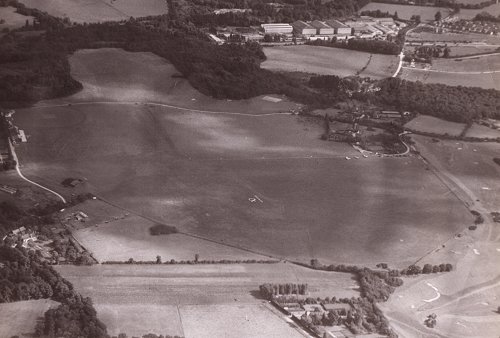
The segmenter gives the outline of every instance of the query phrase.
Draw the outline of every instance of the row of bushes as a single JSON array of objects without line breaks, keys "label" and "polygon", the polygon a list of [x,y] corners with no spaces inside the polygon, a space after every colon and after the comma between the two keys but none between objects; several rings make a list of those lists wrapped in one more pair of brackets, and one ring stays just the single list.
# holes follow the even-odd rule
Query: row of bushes
[{"label": "row of bushes", "polygon": [[398,55],[401,51],[401,47],[396,43],[384,40],[355,39],[350,39],[346,42],[342,41],[336,41],[334,38],[330,41],[320,40],[308,41],[305,43],[309,45],[320,46],[339,48],[354,50],[377,54]]},{"label": "row of bushes", "polygon": [[121,264],[151,265],[161,264],[168,265],[185,264],[183,265],[210,264],[273,264],[280,262],[277,260],[257,260],[253,259],[241,260],[225,260],[227,259],[219,260],[182,260],[178,261],[173,259],[163,262],[161,260],[151,261],[136,261],[131,258],[127,261],[106,261],[101,264],[110,264],[114,265]]}]

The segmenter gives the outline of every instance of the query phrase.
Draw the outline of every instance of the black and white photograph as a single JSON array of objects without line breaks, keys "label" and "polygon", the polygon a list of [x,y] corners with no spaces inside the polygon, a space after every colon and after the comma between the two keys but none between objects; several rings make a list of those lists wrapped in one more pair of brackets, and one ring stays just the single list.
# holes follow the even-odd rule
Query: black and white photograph
[{"label": "black and white photograph", "polygon": [[0,338],[500,338],[500,5],[498,0],[0,0]]}]

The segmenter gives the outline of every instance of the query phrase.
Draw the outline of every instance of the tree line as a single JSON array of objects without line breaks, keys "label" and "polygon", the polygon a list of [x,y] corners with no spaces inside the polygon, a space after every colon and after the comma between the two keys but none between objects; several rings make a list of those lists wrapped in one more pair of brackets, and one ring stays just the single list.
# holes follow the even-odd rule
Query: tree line
[{"label": "tree line", "polygon": [[306,44],[310,45],[330,47],[340,48],[360,51],[378,54],[394,55],[398,55],[401,51],[401,47],[396,43],[390,41],[384,40],[360,39],[352,39],[339,41],[338,42],[336,38],[332,38],[332,40],[321,40],[307,41]]},{"label": "tree line", "polygon": [[266,299],[272,300],[274,296],[279,295],[307,295],[308,284],[306,283],[299,284],[291,283],[282,284],[270,283],[266,283],[259,286],[260,294]]}]

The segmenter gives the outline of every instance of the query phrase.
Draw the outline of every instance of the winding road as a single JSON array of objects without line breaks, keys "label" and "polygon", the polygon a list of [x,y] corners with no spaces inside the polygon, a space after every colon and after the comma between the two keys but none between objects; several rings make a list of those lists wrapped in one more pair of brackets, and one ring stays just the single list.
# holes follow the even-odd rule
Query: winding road
[{"label": "winding road", "polygon": [[22,179],[40,188],[49,192],[54,195],[59,199],[65,204],[67,203],[66,199],[63,196],[56,192],[52,190],[25,177],[20,170],[20,166],[18,158],[14,148],[9,138],[8,141],[10,149],[13,159],[16,163],[16,170],[21,179]]}]

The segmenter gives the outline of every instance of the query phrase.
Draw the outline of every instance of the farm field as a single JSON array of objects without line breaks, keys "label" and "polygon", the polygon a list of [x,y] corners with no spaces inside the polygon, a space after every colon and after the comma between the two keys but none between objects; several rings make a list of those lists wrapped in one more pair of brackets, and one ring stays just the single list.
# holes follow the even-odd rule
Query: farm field
[{"label": "farm field", "polygon": [[180,308],[186,338],[223,337],[238,337],[251,338],[270,337],[277,338],[281,337],[298,338],[304,337],[303,334],[295,329],[296,325],[292,322],[285,322],[280,313],[276,313],[265,304],[223,305],[189,306],[184,306]]},{"label": "farm field", "polygon": [[360,9],[360,12],[365,11],[370,11],[379,10],[383,12],[389,12],[391,15],[397,12],[399,18],[408,20],[414,15],[421,15],[421,22],[429,21],[433,21],[436,13],[438,10],[445,18],[450,12],[450,10],[446,8],[424,6],[402,5],[394,4],[378,3],[372,2]]},{"label": "farm field", "polygon": [[81,23],[88,22],[86,23],[109,21],[117,21],[129,19],[131,17],[142,17],[152,15],[158,15],[165,14],[169,11],[165,0],[20,0],[20,2],[31,8],[36,8],[57,17],[68,17],[72,22]]},{"label": "farm field", "polygon": [[66,213],[76,212],[80,210],[85,212],[89,217],[86,223],[87,227],[81,227],[82,222],[75,221],[71,222],[72,233],[79,243],[92,252],[93,256],[100,262],[109,261],[128,261],[130,257],[137,261],[156,261],[157,254],[161,256],[163,261],[169,261],[173,259],[177,261],[186,260],[194,260],[195,253],[199,255],[199,260],[266,260],[268,257],[192,237],[182,234],[177,234],[154,236],[150,235],[149,228],[157,223],[135,215],[130,215],[126,211],[109,205],[100,201],[91,201],[66,210]]},{"label": "farm field", "polygon": [[481,13],[484,12],[488,13],[494,16],[496,16],[500,15],[500,4],[497,3],[489,6],[482,9],[461,9],[457,16],[462,19],[469,19],[467,20],[473,19],[476,15]]},{"label": "farm field", "polygon": [[369,77],[375,79],[379,79],[383,78],[390,77],[394,74],[397,69],[399,62],[399,56],[394,56],[378,54],[372,54],[369,62],[367,67],[359,75],[362,77]]},{"label": "farm field", "polygon": [[367,69],[360,74],[363,76],[368,76],[374,78],[383,78],[392,76],[396,69],[399,60],[398,56],[383,55],[373,54],[345,49],[316,46],[301,45],[297,46],[268,47],[264,49],[267,59],[261,65],[262,68],[278,71],[297,72],[301,72],[326,75],[335,75],[344,77],[358,74],[368,65]]},{"label": "farm field", "polygon": [[420,115],[413,119],[405,125],[405,127],[414,130],[422,132],[434,133],[443,135],[446,134],[453,136],[458,136],[462,132],[465,127],[465,124],[448,121],[426,115]]},{"label": "farm field", "polygon": [[450,49],[450,56],[452,57],[456,57],[472,55],[486,53],[493,53],[498,51],[499,47],[498,46],[494,46],[486,45],[488,46],[474,45],[465,45],[463,46],[453,46],[449,47]]},{"label": "farm field", "polygon": [[487,74],[487,76],[480,74],[466,74],[468,75],[454,73],[436,72],[431,72],[406,68],[404,68],[400,74],[400,78],[411,81],[420,81],[424,83],[438,83],[453,86],[459,86],[478,87],[488,89],[495,89],[500,90],[500,74]]},{"label": "farm field", "polygon": [[450,141],[441,141],[437,143],[433,143],[430,138],[416,135],[411,136],[417,143],[417,147],[427,159],[439,159],[439,164],[445,169],[462,181],[468,190],[468,196],[463,197],[471,202],[479,199],[490,211],[499,211],[500,199],[498,192],[500,189],[499,179],[500,173],[500,167],[493,162],[493,158],[498,156],[498,143],[482,142],[474,143]]},{"label": "farm field", "polygon": [[289,111],[300,107],[300,105],[289,101],[285,97],[278,95],[272,95],[278,102],[269,101],[266,96],[260,96],[253,99],[236,101],[226,100],[217,100],[204,95],[196,90],[183,78],[176,77],[179,73],[174,66],[164,59],[150,53],[133,53],[118,49],[103,48],[96,50],[81,50],[73,54],[69,60],[72,72],[72,76],[84,85],[84,89],[75,95],[52,102],[66,103],[88,101],[108,101],[125,103],[129,102],[151,102],[169,104],[191,109],[208,110],[216,112],[229,112],[245,114],[264,114]]},{"label": "farm field", "polygon": [[468,130],[466,134],[467,137],[489,138],[496,138],[500,137],[500,130],[496,129],[493,129],[486,126],[481,125],[474,123]]},{"label": "farm field", "polygon": [[[60,182],[67,177],[84,177],[89,191],[128,210],[176,226],[182,231],[274,256],[305,261],[316,258],[326,263],[333,262],[367,265],[385,261],[403,266],[436,246],[466,224],[471,217],[417,158],[410,157],[405,159],[372,157],[349,161],[343,157],[360,155],[347,144],[320,141],[322,126],[301,117],[285,115],[262,115],[260,110],[245,110],[263,105],[267,114],[292,103],[284,101],[273,103],[257,98],[243,102],[228,102],[228,109],[224,109],[222,101],[212,105],[228,113],[207,113],[143,104],[76,104],[76,97],[66,98],[71,105],[60,105],[61,100],[40,103],[46,106],[17,110],[15,122],[28,133],[30,141],[17,147],[24,174],[61,192]],[[123,241],[134,239],[146,240],[143,226],[129,225],[135,233],[123,230]],[[151,77],[144,75],[146,83],[160,73],[152,67]],[[98,87],[94,87],[100,101],[107,101]],[[118,226],[108,228],[115,242]],[[92,90],[86,84],[86,100],[90,102]],[[99,70],[87,67],[89,78]],[[92,228],[106,233],[107,226]],[[157,96],[161,96],[163,87],[159,86]],[[168,102],[169,92],[161,100]],[[136,82],[139,89],[147,86]],[[409,196],[408,191],[419,192]]]},{"label": "farm field", "polygon": [[[103,265],[90,267],[58,266],[57,270],[64,277],[73,283],[75,287],[82,295],[92,297],[100,319],[106,324],[110,333],[115,334],[122,332],[139,335],[148,332],[159,334],[182,335],[186,337],[198,337],[199,323],[208,320],[209,312],[211,316],[218,316],[222,320],[213,320],[211,331],[223,323],[227,325],[229,317],[231,322],[239,322],[243,319],[246,329],[257,330],[257,336],[251,335],[247,337],[259,337],[261,330],[269,331],[273,327],[283,333],[275,333],[276,337],[291,337],[295,332],[290,326],[261,306],[262,300],[258,298],[258,288],[260,284],[268,282],[283,283],[287,282],[308,283],[312,297],[357,297],[356,283],[350,274],[319,271],[311,270],[287,263],[275,264],[179,265]],[[192,318],[195,313],[201,318]]]},{"label": "farm field", "polygon": [[0,337],[8,337],[19,336],[20,338],[27,337],[32,337],[34,333],[36,323],[38,318],[43,318],[45,312],[52,307],[57,307],[58,303],[54,301],[42,299],[43,300],[36,300],[22,301],[10,303],[4,303],[0,304],[0,318],[3,318],[0,322]]},{"label": "farm field", "polygon": [[16,8],[8,6],[9,7],[0,7],[0,21],[2,18],[6,22],[0,25],[0,31],[4,29],[4,28],[13,29],[19,28],[24,26],[28,19],[31,26],[34,18],[30,16],[26,16],[16,13]]},{"label": "farm field", "polygon": [[[480,47],[483,46],[500,47],[500,37],[483,34],[473,33],[454,33],[450,32],[444,33],[420,32],[411,32],[407,34],[407,43],[414,42],[420,43],[421,42],[437,42],[448,43],[449,47],[457,46],[468,45],[472,43]],[[450,44],[455,42],[455,45]]]}]

